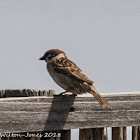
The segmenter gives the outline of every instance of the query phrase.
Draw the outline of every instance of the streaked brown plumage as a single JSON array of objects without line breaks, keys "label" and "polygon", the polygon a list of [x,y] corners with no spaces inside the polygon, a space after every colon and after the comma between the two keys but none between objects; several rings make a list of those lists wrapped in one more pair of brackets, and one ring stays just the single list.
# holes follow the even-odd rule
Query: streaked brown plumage
[{"label": "streaked brown plumage", "polygon": [[55,82],[67,92],[71,92],[75,95],[80,94],[87,92],[91,93],[97,100],[103,108],[107,107],[111,107],[109,103],[99,94],[93,85],[93,81],[91,80],[84,74],[83,73],[77,65],[67,58],[66,54],[63,51],[55,49],[54,49],[47,51],[44,55],[44,56],[39,59],[41,60],[45,60],[47,63],[47,68],[49,73]]}]

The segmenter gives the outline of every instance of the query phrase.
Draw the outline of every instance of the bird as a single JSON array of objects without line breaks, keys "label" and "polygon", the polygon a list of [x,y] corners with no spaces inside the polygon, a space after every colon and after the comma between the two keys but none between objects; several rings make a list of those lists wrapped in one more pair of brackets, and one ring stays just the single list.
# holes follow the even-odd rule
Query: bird
[{"label": "bird", "polygon": [[99,103],[102,108],[111,108],[111,105],[98,93],[93,84],[94,82],[88,78],[76,64],[69,59],[68,58],[66,55],[66,53],[61,50],[57,49],[50,49],[52,50],[48,50],[39,60],[44,60],[47,64],[47,68],[48,72],[52,78],[59,86],[65,90],[65,92],[59,94],[61,95],[65,93],[70,92],[74,95],[80,94],[87,93],[87,92],[93,95]]}]

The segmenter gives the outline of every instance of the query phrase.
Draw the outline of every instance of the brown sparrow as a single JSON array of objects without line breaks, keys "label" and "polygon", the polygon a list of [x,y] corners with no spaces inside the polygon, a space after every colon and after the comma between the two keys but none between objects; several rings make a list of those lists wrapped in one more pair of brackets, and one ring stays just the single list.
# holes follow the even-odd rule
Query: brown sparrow
[{"label": "brown sparrow", "polygon": [[91,93],[97,100],[103,108],[110,107],[111,107],[109,103],[99,94],[93,85],[93,81],[91,80],[84,74],[83,73],[77,65],[67,58],[66,54],[62,51],[57,49],[52,49],[48,51],[38,60],[45,60],[47,64],[47,68],[49,73],[55,82],[67,92],[70,92],[74,94],[74,95],[81,94],[87,92]]}]

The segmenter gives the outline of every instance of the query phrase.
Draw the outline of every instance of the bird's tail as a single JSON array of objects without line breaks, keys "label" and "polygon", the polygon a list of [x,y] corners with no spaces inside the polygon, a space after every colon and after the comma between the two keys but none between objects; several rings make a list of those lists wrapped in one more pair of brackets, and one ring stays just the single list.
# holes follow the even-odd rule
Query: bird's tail
[{"label": "bird's tail", "polygon": [[103,109],[104,108],[111,108],[111,105],[98,93],[94,87],[94,90],[90,91],[90,92],[97,100]]}]

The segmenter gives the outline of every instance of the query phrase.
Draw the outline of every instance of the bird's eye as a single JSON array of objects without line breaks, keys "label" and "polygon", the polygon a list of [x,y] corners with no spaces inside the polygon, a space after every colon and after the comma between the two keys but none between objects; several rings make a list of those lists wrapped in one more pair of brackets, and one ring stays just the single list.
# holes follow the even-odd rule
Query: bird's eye
[{"label": "bird's eye", "polygon": [[47,58],[48,58],[49,61],[53,56],[53,54],[49,54]]}]

